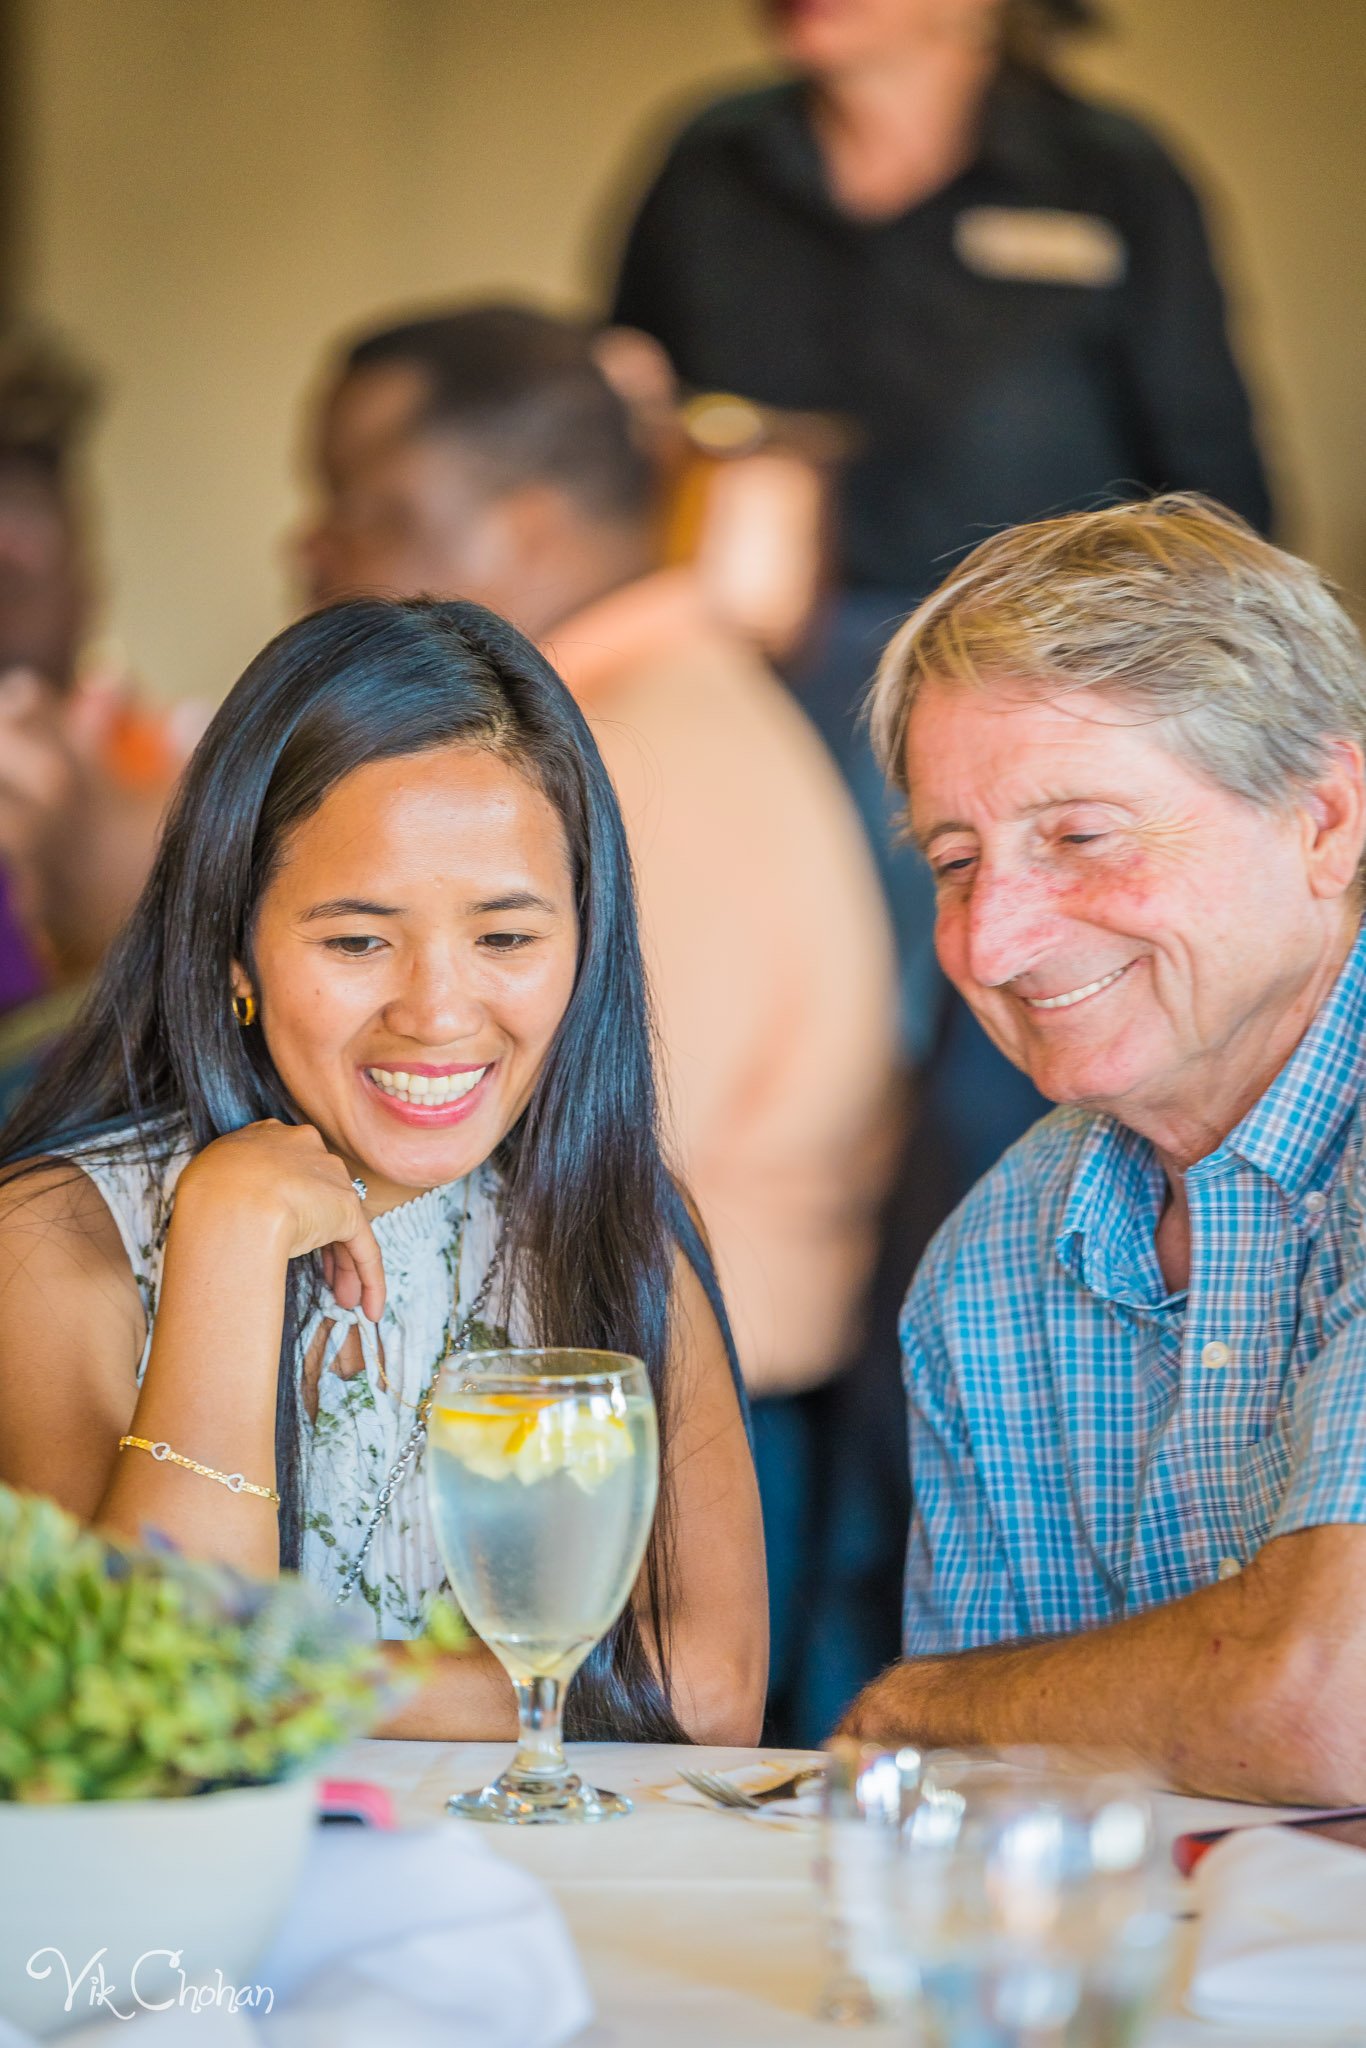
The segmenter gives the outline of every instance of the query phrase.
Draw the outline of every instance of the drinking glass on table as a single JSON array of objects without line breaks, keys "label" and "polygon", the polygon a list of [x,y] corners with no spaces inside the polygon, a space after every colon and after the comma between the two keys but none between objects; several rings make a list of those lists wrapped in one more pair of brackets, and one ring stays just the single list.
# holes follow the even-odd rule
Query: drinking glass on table
[{"label": "drinking glass on table", "polygon": [[822,1793],[822,1847],[816,1863],[824,1914],[828,1969],[817,2007],[817,2017],[846,2027],[898,2015],[912,1987],[899,1922],[907,1825],[916,1802],[924,1758],[913,1745],[890,1752],[840,1736],[830,1742]]},{"label": "drinking glass on table", "polygon": [[561,1731],[564,1691],[575,1671],[612,1625],[631,1595],[648,1542],[658,1488],[658,1438],[653,1398],[644,1364],[621,1354],[568,1348],[474,1351],[455,1354],[438,1378],[430,1418],[425,1469],[437,1542],[454,1593],[468,1621],[510,1674],[518,1702],[519,1742],[509,1769],[482,1791],[452,1796],[447,1811],[469,1818],[523,1824],[597,1821],[630,1811],[628,1800],[584,1784],[567,1766]]},{"label": "drinking glass on table", "polygon": [[926,2048],[1131,2048],[1157,2004],[1170,1968],[1172,1917],[1170,1873],[1157,1841],[1150,1806],[1141,1788],[1127,1779],[1087,1777],[1036,1764],[1012,1767],[959,1758],[929,1758],[907,1829],[900,1918]]}]

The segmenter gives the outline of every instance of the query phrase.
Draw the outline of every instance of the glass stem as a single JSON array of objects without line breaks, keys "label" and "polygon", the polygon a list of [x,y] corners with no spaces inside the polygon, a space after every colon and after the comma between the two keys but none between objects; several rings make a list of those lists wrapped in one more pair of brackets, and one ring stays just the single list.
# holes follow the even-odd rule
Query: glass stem
[{"label": "glass stem", "polygon": [[562,1738],[563,1687],[558,1678],[538,1677],[527,1682],[515,1681],[519,1723],[518,1749],[507,1774],[514,1781],[543,1787],[564,1779],[568,1771]]}]

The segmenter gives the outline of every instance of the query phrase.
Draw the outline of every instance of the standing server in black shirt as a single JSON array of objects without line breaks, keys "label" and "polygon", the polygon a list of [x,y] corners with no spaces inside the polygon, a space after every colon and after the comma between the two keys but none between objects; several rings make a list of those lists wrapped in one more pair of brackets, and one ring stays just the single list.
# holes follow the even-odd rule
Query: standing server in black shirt
[{"label": "standing server in black shirt", "polygon": [[808,1740],[837,1712],[858,1668],[867,1676],[898,1647],[890,1627],[905,1507],[891,1328],[915,1251],[1002,1149],[1048,1106],[990,1046],[933,966],[929,883],[914,856],[897,848],[857,711],[884,639],[962,552],[996,528],[1114,498],[1170,489],[1203,490],[1267,531],[1272,510],[1246,392],[1227,339],[1223,301],[1195,193],[1160,144],[1137,122],[1067,92],[1046,65],[1055,35],[1090,18],[1089,0],[767,0],[766,12],[794,80],[713,104],[678,136],[629,230],[611,313],[661,341],[686,385],[730,391],[773,407],[838,414],[852,426],[855,452],[840,478],[835,563],[840,592],[822,637],[792,677],[857,794],[883,870],[900,940],[906,1042],[922,1104],[873,1306],[876,1353],[836,1394],[833,1439],[860,1469],[832,1481],[842,1496],[828,1530],[826,1605],[844,1645],[785,1660],[775,1591],[775,1675],[789,1707],[773,1732]]},{"label": "standing server in black shirt", "polygon": [[737,392],[771,406],[839,413],[856,424],[862,444],[842,483],[839,571],[847,586],[925,593],[954,556],[993,529],[1093,503],[1097,493],[1197,489],[1213,495],[1265,531],[1271,509],[1246,393],[1226,337],[1223,305],[1195,193],[1160,145],[1133,120],[1075,98],[1045,74],[1007,65],[991,75],[980,104],[970,160],[944,184],[901,212],[854,214],[833,187],[806,81],[759,90],[709,107],[677,140],[629,232],[612,317],[657,336],[690,386]]}]

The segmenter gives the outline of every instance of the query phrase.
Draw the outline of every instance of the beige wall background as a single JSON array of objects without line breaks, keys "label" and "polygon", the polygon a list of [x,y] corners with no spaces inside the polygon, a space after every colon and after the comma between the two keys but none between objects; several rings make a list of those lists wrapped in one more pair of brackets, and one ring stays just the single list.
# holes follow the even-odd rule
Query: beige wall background
[{"label": "beige wall background", "polygon": [[[58,322],[106,374],[111,399],[95,453],[114,637],[156,693],[219,695],[290,610],[282,540],[297,511],[302,396],[337,331],[400,304],[509,287],[579,303],[595,289],[605,213],[671,100],[729,82],[761,60],[745,0],[19,0],[21,295],[30,310]],[[1357,100],[1366,66],[1366,0],[1109,0],[1113,33],[1075,66],[1087,84],[1153,118],[1205,182],[1295,541],[1358,593],[1366,586],[1366,405],[1359,339],[1366,329],[1366,208]]]}]

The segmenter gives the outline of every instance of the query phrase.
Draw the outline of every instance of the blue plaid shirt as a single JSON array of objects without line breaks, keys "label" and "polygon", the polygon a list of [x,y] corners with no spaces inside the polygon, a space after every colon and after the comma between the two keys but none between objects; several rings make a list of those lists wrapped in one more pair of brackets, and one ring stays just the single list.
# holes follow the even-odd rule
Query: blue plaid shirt
[{"label": "blue plaid shirt", "polygon": [[1313,1524],[1366,1522],[1366,935],[1362,937],[1290,1062],[1239,1126],[1186,1176],[1192,1226],[1190,1287],[1169,1293],[1154,1251],[1166,1182],[1150,1144],[1108,1117],[1067,1107],[1045,1118],[979,1184],[940,1232],[912,1286],[902,1318],[915,1503],[906,1566],[905,1651],[915,1655],[1080,1629],[1187,1594],[1242,1565],[1271,1537]]}]

